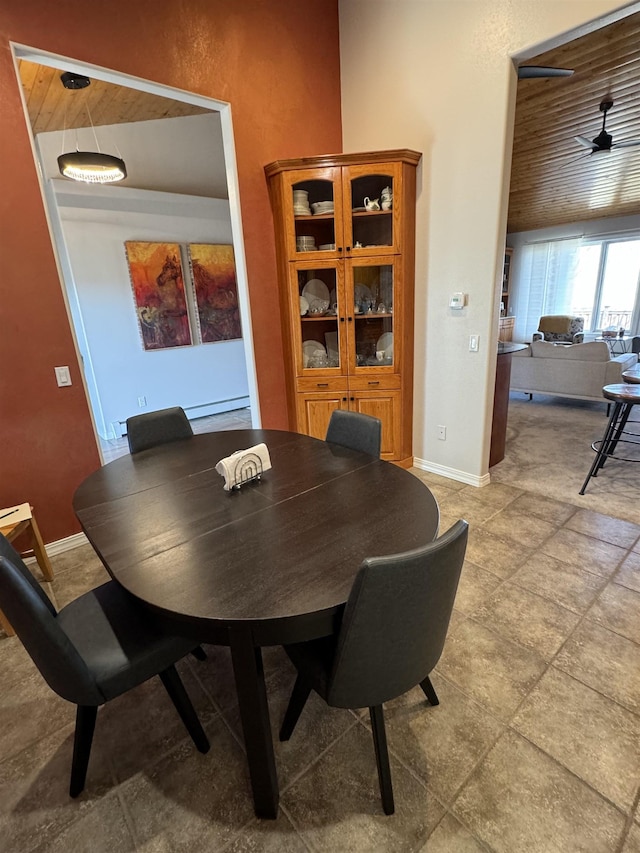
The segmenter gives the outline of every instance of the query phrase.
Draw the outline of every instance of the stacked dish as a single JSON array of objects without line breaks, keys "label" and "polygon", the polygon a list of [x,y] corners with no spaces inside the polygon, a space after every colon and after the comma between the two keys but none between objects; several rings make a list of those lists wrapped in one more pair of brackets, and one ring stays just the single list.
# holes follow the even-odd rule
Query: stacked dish
[{"label": "stacked dish", "polygon": [[320,251],[321,250],[327,250],[331,251],[335,250],[337,244],[333,243],[329,243],[327,244],[322,244],[318,247]]},{"label": "stacked dish", "polygon": [[296,247],[297,251],[316,251],[315,237],[307,235],[296,236]]},{"label": "stacked dish", "polygon": [[293,201],[294,215],[310,215],[311,213],[308,200],[308,191],[302,190],[293,190]]},{"label": "stacked dish", "polygon": [[328,201],[323,201],[310,204],[314,215],[333,213],[334,211],[334,202],[330,200]]}]

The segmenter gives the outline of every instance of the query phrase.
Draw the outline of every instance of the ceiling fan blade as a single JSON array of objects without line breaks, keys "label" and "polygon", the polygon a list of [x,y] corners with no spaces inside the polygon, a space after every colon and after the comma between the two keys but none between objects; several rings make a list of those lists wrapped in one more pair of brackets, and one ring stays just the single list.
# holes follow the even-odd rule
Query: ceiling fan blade
[{"label": "ceiling fan blade", "polygon": [[567,77],[574,74],[574,70],[570,69],[542,66],[531,66],[523,65],[518,67],[517,71],[518,79],[533,79],[557,77]]},{"label": "ceiling fan blade", "polygon": [[590,157],[591,153],[586,151],[577,156],[568,160],[556,162],[553,166],[551,166],[547,169],[548,174],[555,174],[562,171],[568,167],[572,164],[580,160],[583,160]]},{"label": "ceiling fan blade", "polygon": [[618,148],[621,147],[631,147],[640,145],[640,139],[628,139],[630,140],[625,140],[618,142],[612,143],[612,147]]},{"label": "ceiling fan blade", "polygon": [[598,149],[598,146],[592,141],[583,136],[578,135],[574,137],[577,142],[585,147],[590,149],[593,151]]}]

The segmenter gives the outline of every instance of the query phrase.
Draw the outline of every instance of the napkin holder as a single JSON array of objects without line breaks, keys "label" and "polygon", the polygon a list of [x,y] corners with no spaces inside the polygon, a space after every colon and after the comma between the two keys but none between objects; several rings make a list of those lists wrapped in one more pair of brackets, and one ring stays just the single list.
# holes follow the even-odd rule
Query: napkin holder
[{"label": "napkin holder", "polygon": [[228,491],[239,488],[247,482],[260,479],[263,472],[267,471],[272,467],[267,446],[263,442],[247,449],[237,451],[219,461],[214,469],[225,479],[224,489]]}]

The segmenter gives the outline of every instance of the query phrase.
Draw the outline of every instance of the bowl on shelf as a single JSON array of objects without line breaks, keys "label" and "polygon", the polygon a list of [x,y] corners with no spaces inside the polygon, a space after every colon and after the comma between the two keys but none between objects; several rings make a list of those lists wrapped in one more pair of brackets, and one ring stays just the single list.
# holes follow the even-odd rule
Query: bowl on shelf
[{"label": "bowl on shelf", "polygon": [[316,202],[311,204],[311,209],[315,215],[321,214],[334,213],[334,205],[333,201],[322,201],[320,202]]},{"label": "bowl on shelf", "polygon": [[318,249],[321,250],[331,251],[335,250],[337,244],[333,243],[326,243],[328,244],[323,244],[319,245]]}]

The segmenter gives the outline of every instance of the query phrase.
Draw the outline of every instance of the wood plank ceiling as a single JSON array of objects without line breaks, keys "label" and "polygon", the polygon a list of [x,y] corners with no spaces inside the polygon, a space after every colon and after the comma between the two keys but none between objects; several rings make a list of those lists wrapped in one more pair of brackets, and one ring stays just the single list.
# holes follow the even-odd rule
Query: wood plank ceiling
[{"label": "wood plank ceiling", "polygon": [[603,114],[599,110],[600,101],[610,96],[614,103],[607,116],[606,128],[616,142],[640,137],[640,12],[606,27],[521,63],[575,69],[572,77],[518,80],[508,222],[508,232],[517,232],[599,218],[640,213],[640,146],[591,153],[574,139],[577,134],[592,140],[601,131]]},{"label": "wood plank ceiling", "polygon": [[60,81],[61,70],[23,60],[19,64],[19,72],[25,96],[29,118],[34,134],[51,131],[105,125],[177,117],[207,113],[209,110],[186,103],[94,79],[87,88],[80,90],[67,90]]}]

